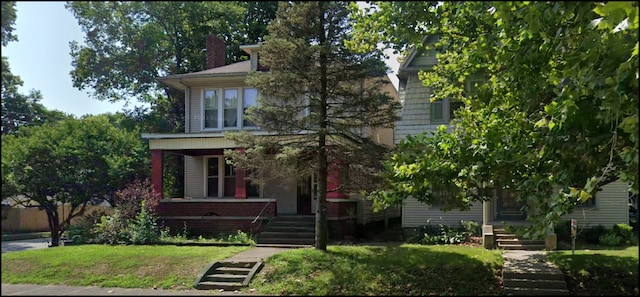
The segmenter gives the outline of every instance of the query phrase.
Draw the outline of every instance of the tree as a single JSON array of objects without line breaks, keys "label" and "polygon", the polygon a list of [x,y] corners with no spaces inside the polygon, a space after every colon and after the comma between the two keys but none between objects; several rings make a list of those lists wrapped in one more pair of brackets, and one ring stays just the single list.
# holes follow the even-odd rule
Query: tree
[{"label": "tree", "polygon": [[[634,192],[638,191],[638,8],[635,2],[471,2],[415,3],[373,3],[373,10],[358,12],[355,38],[350,45],[356,47],[369,38],[399,50],[425,47],[421,42],[423,36],[433,34],[440,36],[440,41],[436,44],[438,63],[432,70],[420,72],[420,79],[433,90],[432,101],[450,98],[462,100],[466,106],[458,112],[450,136],[443,129],[433,136],[447,141],[438,143],[421,136],[407,139],[387,164],[388,189],[374,193],[380,203],[393,203],[412,195],[429,204],[434,196],[428,193],[442,185],[453,192],[450,203],[463,207],[471,201],[481,201],[489,198],[482,194],[493,187],[509,187],[520,192],[519,200],[526,201],[529,219],[534,223],[534,235],[542,235],[552,231],[560,216],[591,197],[601,186],[618,178],[631,184]],[[472,75],[484,77],[487,82],[477,87],[477,94],[466,93],[462,83]],[[402,26],[392,17],[401,14]],[[439,166],[445,161],[449,166]]]},{"label": "tree", "polygon": [[2,39],[1,43],[3,47],[7,45],[10,41],[18,41],[17,36],[13,34],[14,27],[16,18],[15,1],[2,1],[1,32],[1,39]]},{"label": "tree", "polygon": [[[32,127],[23,127],[17,135],[6,135],[2,137],[3,196],[5,192],[5,183],[13,190],[12,194],[20,194],[14,200],[25,207],[37,207],[46,211],[51,233],[51,246],[58,246],[60,236],[64,233],[73,218],[83,214],[87,204],[101,201],[107,197],[113,196],[116,191],[139,178],[144,178],[149,168],[148,157],[139,134],[120,129],[110,124],[106,116],[89,116],[83,119],[66,119],[54,125],[47,125]],[[58,211],[59,205],[70,205],[70,211],[62,216]]]},{"label": "tree", "polygon": [[[269,33],[260,49],[260,63],[270,71],[257,71],[249,74],[246,83],[259,89],[258,106],[248,111],[248,119],[263,129],[275,133],[276,137],[258,137],[240,133],[228,135],[245,148],[244,152],[232,151],[228,152],[237,166],[248,169],[256,180],[261,174],[297,176],[318,172],[318,189],[315,249],[326,250],[328,238],[327,207],[326,199],[328,170],[333,166],[341,167],[339,171],[348,172],[350,181],[340,185],[342,191],[360,190],[375,186],[376,176],[380,167],[379,159],[386,149],[361,133],[361,129],[370,128],[393,127],[400,104],[381,90],[390,81],[385,80],[387,68],[379,58],[380,52],[357,54],[346,49],[343,42],[349,38],[349,14],[347,2],[281,2],[274,21],[268,27]],[[263,165],[270,162],[279,165],[276,171]]]}]

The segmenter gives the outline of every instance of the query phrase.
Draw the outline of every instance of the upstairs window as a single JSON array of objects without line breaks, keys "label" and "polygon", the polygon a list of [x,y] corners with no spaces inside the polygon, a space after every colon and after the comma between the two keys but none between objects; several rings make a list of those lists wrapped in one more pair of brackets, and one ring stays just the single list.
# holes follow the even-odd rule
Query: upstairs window
[{"label": "upstairs window", "polygon": [[204,104],[204,128],[219,128],[218,123],[218,99],[219,95],[217,90],[205,90],[203,98]]},{"label": "upstairs window", "polygon": [[444,123],[449,123],[454,117],[454,111],[464,106],[463,102],[447,98],[440,101],[432,102],[430,104],[430,122],[435,124]]},{"label": "upstairs window", "polygon": [[[253,88],[246,88],[245,90],[244,88],[243,101],[243,109],[242,114],[244,118],[244,114],[245,115],[248,108],[253,106],[257,106],[257,100],[258,94],[257,89]],[[244,119],[243,120],[243,127],[255,127],[255,124],[248,120]]]},{"label": "upstairs window", "polygon": [[202,130],[225,130],[240,129],[244,127],[255,127],[257,126],[249,121],[243,119],[247,109],[252,106],[256,106],[258,94],[257,89],[253,88],[229,88],[225,89],[204,89],[202,92]]}]

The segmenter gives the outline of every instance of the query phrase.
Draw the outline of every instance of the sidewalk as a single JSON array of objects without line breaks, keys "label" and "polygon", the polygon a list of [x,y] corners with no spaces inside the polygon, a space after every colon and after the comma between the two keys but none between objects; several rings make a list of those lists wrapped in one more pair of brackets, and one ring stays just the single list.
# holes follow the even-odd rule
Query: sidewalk
[{"label": "sidewalk", "polygon": [[[1,284],[1,296],[7,296],[26,295],[31,296],[35,295],[48,296],[106,296],[110,295],[115,296],[121,295],[136,296],[152,296],[157,295],[170,296],[174,295],[187,296],[201,296],[224,295],[245,296],[256,295],[249,286],[246,292],[210,290],[198,290],[194,289],[188,290],[139,289],[113,288],[105,288],[93,286],[84,287],[76,286],[54,285],[6,284]],[[261,247],[256,247],[251,249],[237,254],[223,261],[261,261],[275,254],[289,250],[291,248]],[[194,281],[196,277],[194,274]]]}]

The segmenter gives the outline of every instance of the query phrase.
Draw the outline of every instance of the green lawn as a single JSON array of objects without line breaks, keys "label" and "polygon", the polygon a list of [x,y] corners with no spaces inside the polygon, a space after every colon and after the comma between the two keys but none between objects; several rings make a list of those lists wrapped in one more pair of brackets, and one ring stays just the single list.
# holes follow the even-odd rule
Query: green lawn
[{"label": "green lawn", "polygon": [[498,275],[503,262],[499,251],[480,248],[454,245],[427,246],[423,245],[405,244],[385,246],[329,246],[327,254],[313,249],[298,249],[275,255],[268,259],[264,268],[251,284],[261,294],[287,295],[498,295],[501,290]]},{"label": "green lawn", "polygon": [[573,255],[572,250],[566,251],[559,251],[548,254],[548,259],[559,267],[567,277],[567,284],[573,295],[585,296],[588,295],[614,295],[638,296],[639,277],[638,273],[639,265],[638,246],[624,247],[616,248],[606,247],[590,246],[589,249],[578,248]]},{"label": "green lawn", "polygon": [[[503,263],[500,250],[488,250],[478,247],[451,245],[390,244],[382,246],[330,245],[326,254],[311,248],[290,250],[267,259],[264,267],[245,290],[255,288],[258,293],[268,295],[487,295],[492,296],[501,295],[500,276]],[[77,245],[6,253],[2,254],[2,283],[60,284],[84,286],[90,285],[108,287],[138,288],[191,289],[196,278],[209,263],[226,258],[253,247],[243,246],[218,247],[214,246],[174,246],[170,245],[144,246]],[[573,256],[571,250],[551,252],[547,258],[558,265],[566,274],[571,295],[637,295],[638,285],[638,246],[624,248],[610,248],[599,250],[578,248]]]},{"label": "green lawn", "polygon": [[61,284],[65,285],[137,288],[192,289],[193,283],[195,279],[209,263],[223,259],[250,248],[246,246],[220,247],[158,246],[142,246],[79,245],[6,253],[2,254],[2,283],[15,284],[21,283],[38,284]]}]

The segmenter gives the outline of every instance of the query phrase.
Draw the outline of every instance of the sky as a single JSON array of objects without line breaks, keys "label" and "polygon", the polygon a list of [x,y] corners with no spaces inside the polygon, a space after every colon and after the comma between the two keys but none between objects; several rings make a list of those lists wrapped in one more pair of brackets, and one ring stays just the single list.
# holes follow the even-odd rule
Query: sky
[{"label": "sky", "polygon": [[[143,105],[135,102],[126,107],[123,102],[117,103],[111,103],[95,99],[89,95],[92,89],[79,90],[74,87],[70,73],[72,69],[69,43],[74,40],[83,45],[84,35],[72,13],[64,7],[65,2],[59,1],[36,2],[28,1],[16,1],[16,18],[13,34],[18,37],[18,41],[12,41],[7,46],[2,48],[2,56],[7,56],[12,74],[20,76],[24,83],[18,92],[26,94],[31,90],[39,90],[42,94],[43,98],[41,102],[47,109],[55,109],[78,117],[88,114],[97,114],[120,111],[124,108],[129,109],[133,108],[132,104]],[[387,62],[393,73],[397,73],[398,67],[397,56],[392,56]],[[390,74],[391,80],[397,90],[398,82],[396,75]]]}]

